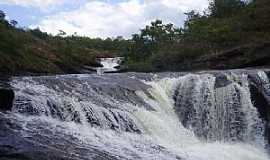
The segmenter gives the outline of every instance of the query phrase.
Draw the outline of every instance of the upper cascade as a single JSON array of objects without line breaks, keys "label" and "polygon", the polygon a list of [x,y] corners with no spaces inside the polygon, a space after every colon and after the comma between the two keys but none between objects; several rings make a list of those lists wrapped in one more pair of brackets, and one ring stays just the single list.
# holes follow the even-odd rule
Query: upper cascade
[{"label": "upper cascade", "polygon": [[116,72],[120,69],[116,68],[119,67],[122,61],[123,61],[123,57],[117,57],[113,58],[99,58],[98,60],[101,64],[104,67],[101,67],[97,68],[97,74],[100,74],[98,75],[108,72]]}]

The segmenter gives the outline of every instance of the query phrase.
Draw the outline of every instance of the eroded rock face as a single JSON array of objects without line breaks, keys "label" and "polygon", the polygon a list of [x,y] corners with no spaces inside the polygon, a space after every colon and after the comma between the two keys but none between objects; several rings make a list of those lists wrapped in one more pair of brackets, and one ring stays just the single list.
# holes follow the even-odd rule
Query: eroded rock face
[{"label": "eroded rock face", "polygon": [[266,43],[252,44],[244,45],[233,48],[229,50],[224,51],[214,55],[209,55],[203,56],[199,58],[192,62],[192,67],[196,69],[223,69],[238,68],[242,68],[260,66],[269,66],[269,59],[270,43],[268,42],[264,42]]},{"label": "eroded rock face", "polygon": [[10,111],[12,109],[13,103],[13,102],[15,95],[12,89],[8,89],[0,88],[0,110],[5,111]]}]

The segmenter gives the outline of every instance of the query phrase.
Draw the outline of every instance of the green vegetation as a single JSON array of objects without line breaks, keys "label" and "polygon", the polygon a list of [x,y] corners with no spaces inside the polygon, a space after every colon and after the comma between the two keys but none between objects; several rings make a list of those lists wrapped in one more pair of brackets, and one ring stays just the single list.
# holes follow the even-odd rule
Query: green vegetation
[{"label": "green vegetation", "polygon": [[248,3],[240,0],[211,0],[209,7],[203,14],[193,11],[186,13],[187,18],[182,28],[175,27],[173,24],[163,24],[161,20],[156,20],[141,30],[139,34],[134,34],[130,40],[126,40],[121,37],[113,39],[109,38],[105,39],[93,39],[76,35],[67,36],[64,31],[59,31],[59,34],[55,36],[42,32],[38,29],[30,30],[21,29],[17,27],[17,21],[12,21],[8,22],[5,18],[4,12],[0,11],[0,73],[9,74],[18,74],[27,72],[34,73],[77,73],[85,66],[99,66],[99,64],[95,61],[96,57],[106,57],[121,56],[125,57],[124,69],[131,71],[164,71],[168,70],[173,71],[203,69],[220,69],[258,66],[263,65],[269,65],[270,61],[270,24],[270,0],[254,0]]},{"label": "green vegetation", "polygon": [[39,74],[48,74],[71,73],[79,73],[84,66],[101,66],[96,61],[96,57],[112,57],[117,56],[120,52],[123,53],[127,47],[129,42],[120,37],[113,39],[108,38],[104,40],[100,39],[93,39],[86,37],[81,37],[76,35],[66,36],[62,30],[56,37],[43,32],[38,29],[28,30],[17,28],[17,22],[13,20],[9,22],[5,19],[5,13],[1,11],[0,12],[0,73],[5,74],[26,74],[30,73]]},{"label": "green vegetation", "polygon": [[[141,33],[133,35],[133,43],[131,52],[127,56],[127,67],[132,70],[145,71],[183,70],[206,69],[233,68],[238,67],[248,67],[253,66],[266,65],[266,63],[256,63],[251,61],[259,55],[250,56],[251,52],[256,52],[251,50],[257,47],[251,47],[254,46],[262,46],[270,40],[270,0],[258,0],[248,3],[238,0],[211,0],[209,7],[203,14],[193,11],[186,13],[187,19],[183,27],[179,29],[171,24],[164,24],[159,20],[141,30]],[[225,63],[234,59],[233,55],[227,56],[228,57],[222,55],[226,51],[236,48],[241,51],[241,64]],[[216,63],[220,63],[218,57],[222,57],[228,59],[222,61],[222,67],[215,67],[218,65],[213,65],[213,61],[217,60]],[[270,59],[269,49],[268,52],[260,53],[260,58],[266,58]],[[202,59],[209,59],[202,63]],[[244,46],[251,46],[249,49]]]}]

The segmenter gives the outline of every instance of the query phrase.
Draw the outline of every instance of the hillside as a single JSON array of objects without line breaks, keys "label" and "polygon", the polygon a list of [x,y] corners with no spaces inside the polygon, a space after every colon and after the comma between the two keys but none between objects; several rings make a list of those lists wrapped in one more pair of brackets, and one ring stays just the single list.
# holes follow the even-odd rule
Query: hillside
[{"label": "hillside", "polygon": [[211,0],[209,7],[203,14],[193,11],[186,13],[187,18],[183,27],[179,28],[171,24],[164,24],[160,19],[142,29],[140,33],[133,36],[134,44],[130,53],[127,57],[127,68],[138,71],[175,71],[205,69],[225,69],[251,67],[265,66],[269,66],[270,56],[269,42],[270,42],[270,0],[255,0],[248,3],[238,0]]},{"label": "hillside", "polygon": [[269,46],[270,42],[270,1],[266,0],[256,0],[246,3],[240,0],[211,0],[208,8],[203,14],[196,11],[191,11],[186,14],[186,20],[183,27],[177,27],[172,24],[164,24],[161,20],[157,20],[148,25],[138,33],[133,35],[131,39],[126,40],[120,37],[114,39],[108,38],[106,39],[82,37],[75,34],[70,36],[66,35],[65,31],[59,31],[59,34],[55,36],[42,32],[38,29],[23,29],[16,27],[17,21],[6,21],[4,13],[0,11],[0,73],[4,75],[39,74],[49,74],[80,73],[84,66],[101,66],[94,60],[98,57],[108,57],[121,56],[125,57],[125,62],[122,67],[123,70],[130,71],[149,72],[172,71],[211,69],[227,69],[251,67],[266,67],[270,65],[270,50]]},{"label": "hillside", "polygon": [[3,15],[0,24],[0,73],[4,75],[40,74],[51,74],[74,73],[80,73],[80,70],[86,66],[101,66],[96,61],[96,57],[115,57],[122,49],[121,47],[127,43],[126,41],[120,38],[114,40],[110,39],[103,40],[101,39],[93,39],[74,35],[70,36],[66,36],[62,30],[58,36],[53,36],[42,32],[38,29],[31,30],[27,29],[27,30],[18,28],[10,22],[7,21]]}]

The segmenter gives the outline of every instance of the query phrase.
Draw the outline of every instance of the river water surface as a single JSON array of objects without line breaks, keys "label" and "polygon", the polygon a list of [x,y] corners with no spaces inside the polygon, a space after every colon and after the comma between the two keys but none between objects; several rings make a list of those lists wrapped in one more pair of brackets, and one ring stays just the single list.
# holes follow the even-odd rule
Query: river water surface
[{"label": "river water surface", "polygon": [[251,91],[251,85],[255,85],[263,94],[266,100],[270,96],[268,70],[234,70],[232,71],[212,71],[196,73],[161,73],[157,74],[145,73],[121,73],[100,75],[70,75],[39,77],[13,77],[10,84],[15,94],[15,98],[12,111],[0,113],[0,159],[52,159],[119,160],[132,159],[155,160],[268,160],[268,122],[258,108],[259,101],[255,104],[254,95]]}]

